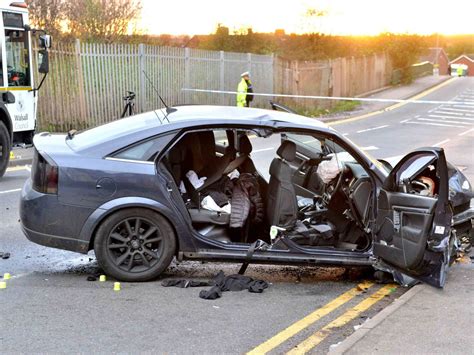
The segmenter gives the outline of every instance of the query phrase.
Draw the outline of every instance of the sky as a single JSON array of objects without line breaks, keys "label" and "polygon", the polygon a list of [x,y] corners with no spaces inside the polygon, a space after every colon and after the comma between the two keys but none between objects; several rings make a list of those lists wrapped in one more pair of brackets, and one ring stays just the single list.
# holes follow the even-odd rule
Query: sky
[{"label": "sky", "polygon": [[[214,33],[219,22],[232,30],[251,26],[255,32],[270,32],[282,28],[288,33],[323,32],[335,35],[371,35],[383,32],[430,34],[434,33],[451,34],[474,34],[474,0],[459,0],[451,1],[429,0],[279,0],[142,0],[143,8],[140,29],[151,34],[186,34],[190,35]],[[308,18],[305,14],[310,7],[325,11],[327,15],[321,18]]]}]

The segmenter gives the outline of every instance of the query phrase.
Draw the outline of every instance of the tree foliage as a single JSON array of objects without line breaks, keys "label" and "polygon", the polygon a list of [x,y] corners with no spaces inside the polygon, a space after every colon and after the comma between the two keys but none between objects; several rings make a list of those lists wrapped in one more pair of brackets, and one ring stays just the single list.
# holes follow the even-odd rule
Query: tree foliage
[{"label": "tree foliage", "polygon": [[38,0],[26,0],[29,7],[31,22],[35,27],[45,29],[50,33],[56,36],[79,38],[88,41],[113,41],[128,34],[133,33],[133,26],[139,18],[142,6],[140,0]]},{"label": "tree foliage", "polygon": [[116,38],[128,34],[140,15],[141,9],[141,1],[137,0],[77,0],[73,1],[68,1],[66,7],[66,15],[68,22],[68,28],[73,36],[89,41],[100,40],[112,41]]},{"label": "tree foliage", "polygon": [[57,36],[61,34],[62,28],[65,18],[65,4],[64,0],[25,0],[29,8],[29,16],[31,25],[36,28],[47,29],[50,34]]}]

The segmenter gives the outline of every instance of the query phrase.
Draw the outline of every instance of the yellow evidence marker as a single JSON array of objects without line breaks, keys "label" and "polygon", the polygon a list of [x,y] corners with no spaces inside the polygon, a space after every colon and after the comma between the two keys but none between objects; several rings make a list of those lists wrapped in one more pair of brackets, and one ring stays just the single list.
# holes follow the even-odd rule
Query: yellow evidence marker
[{"label": "yellow evidence marker", "polygon": [[120,282],[114,282],[114,291],[120,291],[121,289],[121,287]]}]

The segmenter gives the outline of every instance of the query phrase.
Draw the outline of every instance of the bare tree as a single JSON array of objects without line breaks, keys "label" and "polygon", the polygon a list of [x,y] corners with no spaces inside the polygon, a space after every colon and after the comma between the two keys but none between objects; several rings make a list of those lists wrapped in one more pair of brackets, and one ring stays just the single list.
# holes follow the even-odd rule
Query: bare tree
[{"label": "bare tree", "polygon": [[65,14],[65,4],[64,0],[25,0],[29,8],[29,14],[30,24],[34,27],[44,29],[56,36],[62,32],[62,26],[64,26]]},{"label": "bare tree", "polygon": [[104,39],[108,41],[113,41],[117,37],[129,34],[130,30],[139,18],[141,11],[141,0],[76,0],[74,1],[68,1],[66,5],[66,11],[68,24],[68,28],[73,36],[87,40]]}]

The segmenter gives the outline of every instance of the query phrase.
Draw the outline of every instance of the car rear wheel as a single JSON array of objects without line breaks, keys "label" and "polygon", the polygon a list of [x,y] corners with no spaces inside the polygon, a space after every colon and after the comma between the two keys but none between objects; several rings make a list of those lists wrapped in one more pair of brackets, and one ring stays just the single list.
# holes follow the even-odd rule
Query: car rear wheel
[{"label": "car rear wheel", "polygon": [[10,154],[11,143],[10,140],[10,135],[4,123],[0,121],[0,176],[1,178],[4,174],[7,168],[9,162]]},{"label": "car rear wheel", "polygon": [[134,208],[119,211],[110,216],[102,223],[97,231],[94,246],[95,253],[99,264],[107,274],[119,280],[126,281],[147,281],[158,277],[170,264],[175,253],[176,245],[175,235],[171,226],[165,218],[155,212],[145,209]]}]

